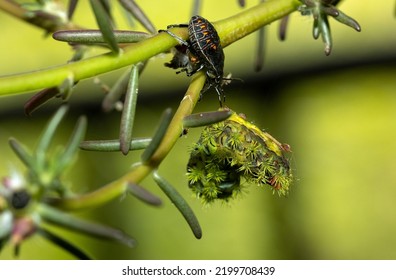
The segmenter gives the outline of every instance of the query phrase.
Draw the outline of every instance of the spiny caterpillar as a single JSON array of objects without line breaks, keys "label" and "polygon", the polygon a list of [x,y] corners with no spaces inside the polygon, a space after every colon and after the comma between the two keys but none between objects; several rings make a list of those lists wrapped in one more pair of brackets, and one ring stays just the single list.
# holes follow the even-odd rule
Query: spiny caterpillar
[{"label": "spiny caterpillar", "polygon": [[290,152],[290,145],[282,144],[269,134],[261,130],[241,116],[234,112],[227,120],[207,126],[202,132],[199,140],[192,148],[187,168],[187,174],[189,187],[205,204],[220,200],[228,201],[238,195],[242,189],[241,183],[243,182],[259,185],[257,186],[268,185],[280,195],[286,195],[293,179],[288,158],[284,157],[284,152]]}]

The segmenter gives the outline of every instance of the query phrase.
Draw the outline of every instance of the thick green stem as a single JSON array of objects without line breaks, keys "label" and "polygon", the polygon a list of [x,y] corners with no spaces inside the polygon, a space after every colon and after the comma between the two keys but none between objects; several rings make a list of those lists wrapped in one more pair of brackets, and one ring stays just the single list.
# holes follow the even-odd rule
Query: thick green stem
[{"label": "thick green stem", "polygon": [[182,124],[185,117],[191,114],[200,97],[200,93],[206,78],[204,73],[200,72],[194,76],[190,85],[174,116],[162,141],[158,147],[155,153],[151,156],[149,161],[136,167],[128,173],[116,180],[93,192],[83,195],[77,197],[59,200],[55,200],[50,203],[57,207],[68,210],[79,210],[79,209],[96,207],[110,201],[126,192],[129,183],[137,184],[155,170],[170,151],[182,133],[183,128]]},{"label": "thick green stem", "polygon": [[26,91],[39,89],[49,87],[56,86],[62,83],[66,78],[71,77],[76,81],[91,77],[140,62],[148,59],[158,54],[166,51],[173,46],[177,44],[174,39],[166,34],[160,34],[156,36],[135,44],[126,48],[124,52],[117,55],[109,53],[64,65],[29,73],[0,77],[0,96],[20,93]]},{"label": "thick green stem", "polygon": [[[24,92],[57,86],[61,84],[66,78],[71,77],[76,81],[88,78],[146,60],[154,56],[167,51],[178,43],[172,37],[165,33],[161,33],[148,39],[125,48],[124,51],[117,55],[109,53],[64,65],[38,71],[8,76],[0,77],[0,96],[22,93]],[[232,17],[214,23],[221,39],[222,45],[226,46],[257,30],[264,25],[268,24],[294,11],[301,3],[297,0],[269,0],[269,1],[246,10]],[[187,38],[187,29],[174,29],[173,33],[183,38]]]},{"label": "thick green stem", "polygon": [[233,16],[214,23],[215,26],[224,47],[244,37],[266,25],[271,23],[289,14],[297,9],[301,4],[301,2],[297,0],[268,0],[268,1],[253,7]]}]

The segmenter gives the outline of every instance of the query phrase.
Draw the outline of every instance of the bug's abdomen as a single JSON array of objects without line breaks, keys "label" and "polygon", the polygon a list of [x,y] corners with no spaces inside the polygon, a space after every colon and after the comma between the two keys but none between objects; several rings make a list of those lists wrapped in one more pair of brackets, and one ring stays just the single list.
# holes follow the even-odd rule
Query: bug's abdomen
[{"label": "bug's abdomen", "polygon": [[224,61],[224,53],[222,48],[220,44],[220,40],[217,32],[214,27],[210,22],[203,18],[199,16],[193,16],[190,21],[188,26],[189,32],[189,38],[194,55],[198,57],[205,65],[210,71],[214,72],[221,77],[223,73]]},{"label": "bug's abdomen", "polygon": [[195,50],[199,50],[203,52],[209,48],[215,51],[221,49],[220,40],[218,36],[217,32],[211,23],[205,19],[199,16],[195,16],[191,18],[189,25],[190,42]]}]

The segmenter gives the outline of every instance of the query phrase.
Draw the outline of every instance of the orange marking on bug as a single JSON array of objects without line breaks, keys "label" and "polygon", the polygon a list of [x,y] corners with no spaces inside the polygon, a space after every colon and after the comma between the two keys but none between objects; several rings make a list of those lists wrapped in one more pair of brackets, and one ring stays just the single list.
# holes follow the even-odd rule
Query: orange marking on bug
[{"label": "orange marking on bug", "polygon": [[190,57],[190,61],[194,63],[198,61],[198,59],[196,57],[192,56]]}]

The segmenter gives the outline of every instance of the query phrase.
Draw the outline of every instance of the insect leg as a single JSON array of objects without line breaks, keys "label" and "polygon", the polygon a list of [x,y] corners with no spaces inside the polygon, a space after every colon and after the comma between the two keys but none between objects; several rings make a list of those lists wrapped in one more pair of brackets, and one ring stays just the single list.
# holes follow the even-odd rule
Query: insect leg
[{"label": "insect leg", "polygon": [[225,96],[224,92],[220,86],[215,86],[215,89],[218,94],[219,104],[220,102],[220,107],[223,107],[223,103],[225,103]]},{"label": "insect leg", "polygon": [[191,76],[193,75],[197,72],[203,69],[204,67],[203,63],[202,65],[201,63],[198,67],[190,71],[187,71],[186,69],[187,76]]},{"label": "insect leg", "polygon": [[167,33],[175,39],[182,45],[189,47],[190,45],[189,43],[178,36],[167,30],[160,30],[157,32],[165,32]]},{"label": "insect leg", "polygon": [[173,25],[169,25],[168,24],[167,29],[174,28],[186,28],[190,25],[186,24],[171,24]]}]

